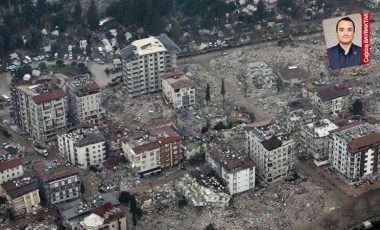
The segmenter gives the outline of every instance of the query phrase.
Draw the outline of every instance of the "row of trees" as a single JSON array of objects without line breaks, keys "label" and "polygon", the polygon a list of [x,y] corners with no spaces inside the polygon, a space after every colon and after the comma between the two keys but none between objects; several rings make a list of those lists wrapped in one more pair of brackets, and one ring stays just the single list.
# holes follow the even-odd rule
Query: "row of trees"
[{"label": "row of trees", "polygon": [[72,4],[67,4],[67,1],[57,1],[37,0],[35,5],[33,0],[20,0],[4,1],[4,0],[0,2],[0,7],[4,8],[0,17],[3,21],[0,25],[0,55],[3,56],[17,49],[23,48],[36,52],[40,51],[42,44],[42,27],[50,31],[57,29],[58,31],[62,32],[66,31],[68,26],[71,22],[76,25],[81,25],[86,29],[87,27],[95,31],[99,26],[99,21],[96,6],[94,0],[91,1],[87,14],[83,17],[84,14],[79,0],[75,0]]}]

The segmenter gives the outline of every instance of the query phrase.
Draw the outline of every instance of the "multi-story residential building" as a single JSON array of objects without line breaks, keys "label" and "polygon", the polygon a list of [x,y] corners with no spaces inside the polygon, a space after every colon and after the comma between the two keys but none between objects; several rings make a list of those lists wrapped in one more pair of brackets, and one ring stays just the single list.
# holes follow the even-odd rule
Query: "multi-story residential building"
[{"label": "multi-story residential building", "polygon": [[256,176],[262,181],[266,183],[273,183],[282,180],[288,176],[289,176],[291,170],[294,166],[294,147],[295,143],[293,139],[290,138],[288,133],[273,119],[271,119],[245,126],[247,141],[246,146],[251,158],[256,163]]},{"label": "multi-story residential building", "polygon": [[68,99],[68,114],[69,120],[72,124],[77,125],[84,123],[90,123],[98,125],[101,123],[101,118],[99,110],[100,108],[100,100],[101,96],[100,93],[101,89],[90,74],[86,74],[66,79],[66,88]]},{"label": "multi-story residential building", "polygon": [[34,213],[41,209],[40,203],[39,190],[39,186],[38,182],[30,177],[20,177],[5,183],[1,185],[9,204],[13,210],[16,217],[20,216]]},{"label": "multi-story residential building", "polygon": [[337,114],[343,112],[347,112],[350,106],[351,101],[350,96],[350,92],[349,88],[345,85],[341,83],[337,84],[333,84],[317,86],[310,84],[303,90],[303,95],[311,100],[311,102],[315,107],[316,113],[324,117],[331,114]]},{"label": "multi-story residential building", "polygon": [[224,152],[221,150],[213,150],[206,153],[206,161],[225,182],[227,186],[227,189],[230,195],[232,195],[246,191],[254,188],[255,184],[255,165],[253,161],[248,157],[240,156],[236,157],[236,156],[228,152]]},{"label": "multi-story residential building", "polygon": [[165,35],[161,35],[156,37],[151,37],[134,41],[128,46],[119,51],[122,58],[123,66],[123,80],[126,85],[126,91],[129,96],[133,97],[154,92],[160,91],[162,87],[161,81],[161,77],[166,74],[175,71],[177,65],[176,63],[177,59],[176,55],[179,50],[179,47]]},{"label": "multi-story residential building", "polygon": [[165,169],[177,166],[179,165],[182,158],[181,149],[181,137],[175,132],[171,126],[162,126],[164,127],[154,128],[149,130],[149,134],[159,142],[160,148],[160,163],[161,169]]},{"label": "multi-story residential building", "polygon": [[316,164],[320,165],[319,164],[328,160],[329,156],[328,152],[329,132],[339,127],[327,119],[322,119],[324,120],[319,120],[313,123],[306,124],[301,127],[300,135],[300,139],[305,150],[314,160]]},{"label": "multi-story residential building", "polygon": [[192,131],[200,133],[204,128],[207,128],[207,120],[205,116],[199,111],[198,112],[192,111],[183,111],[181,112],[176,114],[176,123],[179,128],[184,129],[192,130]]},{"label": "multi-story residential building", "polygon": [[84,218],[80,223],[81,227],[80,229],[87,230],[89,229],[94,230],[101,230],[105,229],[116,230],[128,230],[128,222],[125,213],[119,208],[114,208],[110,202],[104,204],[101,206],[92,210],[92,214]]},{"label": "multi-story residential building", "polygon": [[302,125],[314,122],[316,120],[316,116],[313,111],[314,110],[310,110],[304,111],[303,109],[299,109],[290,112],[287,118],[287,129],[289,132],[293,132],[298,131],[301,129]]},{"label": "multi-story residential building", "polygon": [[84,169],[88,169],[92,165],[98,167],[102,167],[106,157],[105,139],[103,135],[101,134],[97,128],[90,124],[81,125],[65,129],[57,133],[58,139],[59,154],[73,164],[80,168]]},{"label": "multi-story residential building", "polygon": [[22,161],[19,159],[11,159],[11,160],[0,162],[0,184],[2,184],[15,178],[20,177],[24,175],[24,171]]},{"label": "multi-story residential building", "polygon": [[373,126],[363,122],[356,122],[331,131],[330,133],[329,146],[329,158],[331,166],[338,175],[347,183],[351,184],[368,179],[374,176],[378,176],[380,167],[379,151],[380,141],[380,133]]},{"label": "multi-story residential building", "polygon": [[195,104],[195,93],[194,82],[187,77],[183,72],[176,72],[169,74],[162,77],[162,93],[165,99],[176,109],[186,108]]},{"label": "multi-story residential building", "polygon": [[49,79],[43,79],[34,83],[28,82],[21,82],[14,88],[15,92],[12,94],[17,94],[12,98],[19,100],[14,105],[14,110],[16,110],[15,114],[19,122],[20,128],[28,134],[35,141],[43,144],[51,142],[53,145],[56,140],[56,132],[61,129],[66,127],[67,96],[65,92]]},{"label": "multi-story residential building", "polygon": [[104,136],[105,137],[107,154],[110,155],[117,154],[122,152],[122,138],[127,135],[128,130],[124,127],[119,125],[117,125],[110,123],[112,124],[105,124],[101,127],[99,127],[99,128],[101,132]]},{"label": "multi-story residential building", "polygon": [[52,165],[48,165],[40,164],[35,167],[35,172],[41,186],[41,193],[45,198],[47,200],[48,204],[52,205],[79,198],[80,196],[80,190],[81,184],[79,176],[79,171],[76,167],[72,166],[65,166],[55,163]]},{"label": "multi-story residential building", "polygon": [[135,136],[124,138],[122,142],[122,148],[125,155],[132,165],[134,171],[142,175],[148,175],[157,172],[161,171],[160,161],[161,161],[160,147],[159,143],[155,139],[148,135],[142,136],[144,135],[138,135],[140,136]]}]

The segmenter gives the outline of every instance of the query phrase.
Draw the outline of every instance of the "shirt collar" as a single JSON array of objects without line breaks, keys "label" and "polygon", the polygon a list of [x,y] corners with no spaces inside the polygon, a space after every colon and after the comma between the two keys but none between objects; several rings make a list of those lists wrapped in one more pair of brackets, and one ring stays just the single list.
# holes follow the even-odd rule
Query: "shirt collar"
[{"label": "shirt collar", "polygon": [[[345,50],[341,47],[339,43],[338,44],[338,48],[339,52],[344,53],[342,54],[346,55],[345,52]],[[353,52],[353,47],[354,47],[353,43],[352,43],[347,54],[348,55]]]}]

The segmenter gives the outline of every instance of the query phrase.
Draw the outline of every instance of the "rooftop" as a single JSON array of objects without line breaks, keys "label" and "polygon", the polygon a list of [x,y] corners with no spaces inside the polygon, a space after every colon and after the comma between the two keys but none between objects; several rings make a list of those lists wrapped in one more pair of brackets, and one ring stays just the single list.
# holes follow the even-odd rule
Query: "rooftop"
[{"label": "rooftop", "polygon": [[174,51],[178,51],[179,47],[169,38],[165,35],[161,35],[156,37],[151,37],[134,41],[132,44],[120,50],[120,55],[124,60],[131,61],[138,59],[138,55],[144,55],[154,53],[163,52],[170,51],[168,52]]},{"label": "rooftop", "polygon": [[348,125],[331,131],[337,136],[344,140],[347,144],[348,148],[353,149],[357,149],[369,145],[367,144],[376,143],[380,141],[380,135],[375,127],[367,123],[359,122]]},{"label": "rooftop", "polygon": [[337,84],[333,84],[317,86],[311,90],[315,92],[316,92],[317,96],[323,101],[329,101],[340,97],[347,96],[351,93],[350,92],[349,88],[345,85],[341,83]]},{"label": "rooftop", "polygon": [[162,77],[162,79],[166,80],[170,84],[173,89],[179,89],[188,87],[192,87],[194,86],[194,82],[187,77],[184,73],[180,72],[175,72],[170,74],[169,74]]},{"label": "rooftop", "polygon": [[238,171],[247,169],[251,168],[255,166],[254,162],[247,156],[246,157],[242,156],[236,156],[228,151],[229,152],[225,152],[221,150],[213,150],[209,152],[210,157],[215,161],[217,162],[228,171]]},{"label": "rooftop", "polygon": [[190,126],[198,124],[202,124],[206,122],[206,118],[205,117],[201,112],[191,111],[182,111],[184,112],[177,113],[176,117],[177,116],[178,117],[189,126]]},{"label": "rooftop", "polygon": [[55,100],[60,98],[64,98],[67,94],[61,89],[50,79],[41,79],[34,84],[30,82],[23,84],[18,85],[17,88],[22,91],[26,94],[33,98],[36,104],[40,104],[51,100]]},{"label": "rooftop", "polygon": [[313,136],[317,138],[320,137],[324,137],[329,135],[329,132],[333,130],[338,128],[339,127],[330,121],[331,120],[326,119],[322,119],[324,120],[320,120],[313,123],[310,123],[304,126],[303,128],[305,131],[306,132]]},{"label": "rooftop", "polygon": [[72,141],[73,141],[76,147],[81,147],[94,143],[105,141],[104,137],[97,128],[91,125],[85,124],[84,125],[80,125],[63,130],[56,135],[63,135],[65,136]]},{"label": "rooftop", "polygon": [[24,177],[17,178],[7,182],[1,185],[6,193],[13,199],[37,190],[39,189],[39,185],[37,181],[30,177],[28,177],[24,176]]},{"label": "rooftop", "polygon": [[15,168],[19,166],[22,166],[22,161],[19,159],[12,159],[7,161],[1,162],[0,163],[0,172],[2,172],[6,170]]},{"label": "rooftop", "polygon": [[36,175],[40,177],[40,179],[46,183],[47,183],[58,180],[76,175],[79,175],[79,171],[76,167],[72,166],[69,166],[57,165],[54,167],[52,167],[46,164],[40,164],[35,167],[35,169]]},{"label": "rooftop", "polygon": [[99,85],[98,85],[90,74],[84,74],[86,75],[82,75],[71,78],[66,78],[67,84],[69,89],[74,92],[77,96],[84,96],[95,93],[98,93],[100,89]]},{"label": "rooftop", "polygon": [[248,128],[244,128],[249,132],[252,132],[254,136],[256,136],[264,147],[269,151],[276,149],[281,146],[287,145],[288,144],[294,142],[294,140],[289,137],[289,133],[286,132],[284,128],[277,124],[275,120],[274,119],[270,119],[270,120],[263,121],[258,123],[251,124]]}]

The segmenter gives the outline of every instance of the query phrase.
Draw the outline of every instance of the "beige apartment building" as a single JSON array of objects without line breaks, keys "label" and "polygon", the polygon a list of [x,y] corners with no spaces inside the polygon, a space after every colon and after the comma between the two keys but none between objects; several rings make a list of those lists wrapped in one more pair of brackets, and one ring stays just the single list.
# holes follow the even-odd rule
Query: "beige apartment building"
[{"label": "beige apartment building", "polygon": [[177,52],[179,51],[179,47],[166,35],[159,35],[161,36],[151,37],[134,41],[133,43],[120,50],[120,56],[122,57],[123,69],[123,80],[126,86],[126,93],[131,97],[136,97],[140,95],[161,91],[162,87],[161,81],[161,77],[166,74],[175,71],[177,64]]}]

